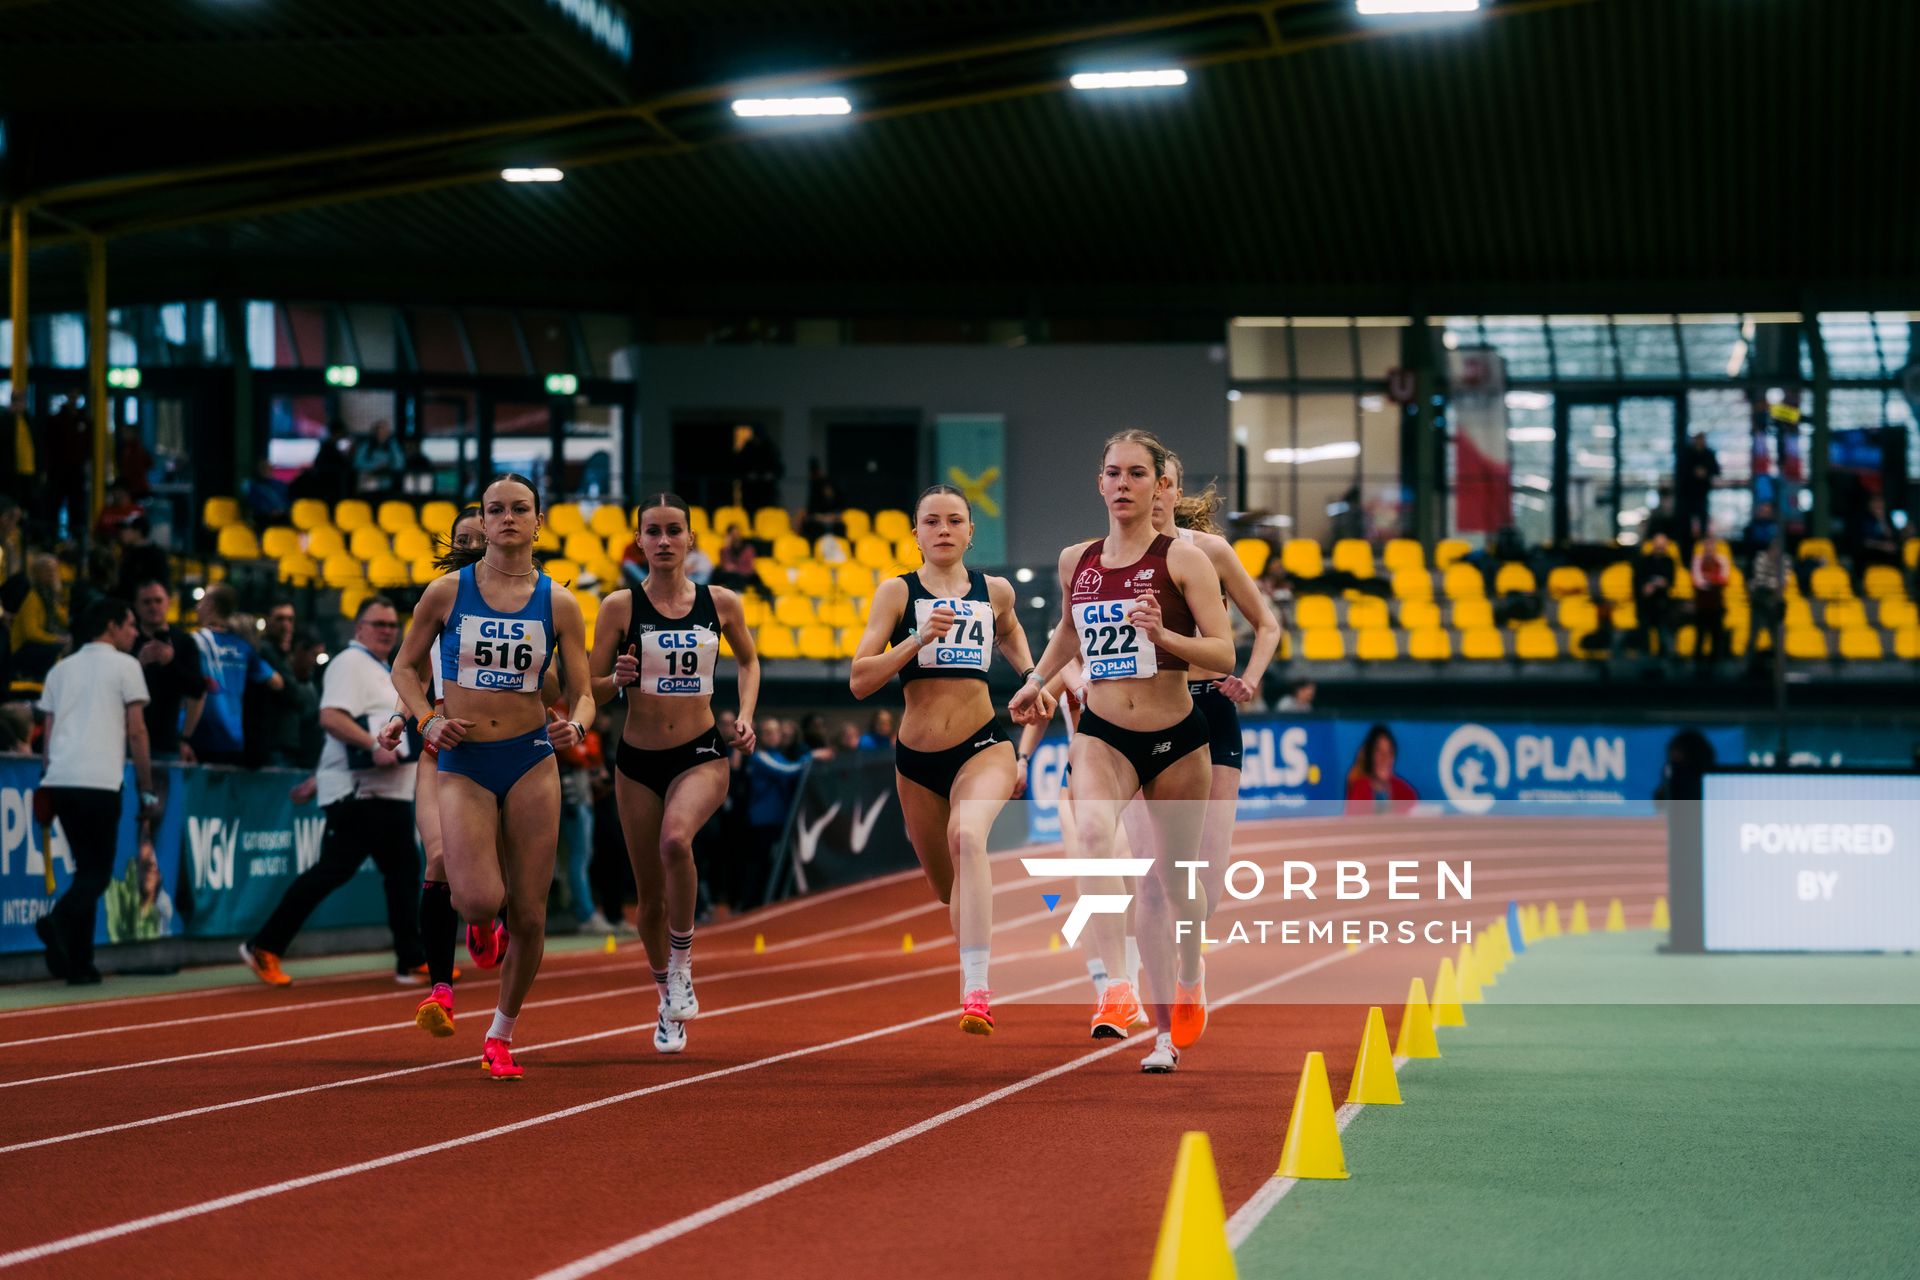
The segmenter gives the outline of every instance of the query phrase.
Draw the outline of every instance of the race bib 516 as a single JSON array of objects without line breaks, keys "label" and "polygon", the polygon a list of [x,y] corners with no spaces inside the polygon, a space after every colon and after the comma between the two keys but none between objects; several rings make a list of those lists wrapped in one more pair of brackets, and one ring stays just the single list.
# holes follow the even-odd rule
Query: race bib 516
[{"label": "race bib 516", "polygon": [[544,623],[533,619],[506,619],[469,615],[462,617],[459,635],[458,685],[475,690],[538,693],[542,672],[550,641]]}]

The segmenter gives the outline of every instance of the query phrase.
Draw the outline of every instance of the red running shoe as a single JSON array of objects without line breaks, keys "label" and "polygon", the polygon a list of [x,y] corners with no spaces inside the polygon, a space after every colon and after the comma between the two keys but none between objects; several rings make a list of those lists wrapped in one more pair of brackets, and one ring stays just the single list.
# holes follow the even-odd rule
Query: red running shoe
[{"label": "red running shoe", "polygon": [[524,1069],[513,1062],[510,1042],[494,1038],[489,1038],[484,1041],[481,1067],[495,1080],[518,1080],[524,1075]]},{"label": "red running shoe", "polygon": [[991,992],[985,989],[976,989],[966,993],[963,1002],[962,1016],[959,1025],[963,1032],[976,1035],[991,1035],[994,1029],[994,1022],[990,1007]]},{"label": "red running shoe", "polygon": [[467,948],[475,965],[483,970],[497,967],[503,959],[510,940],[505,921],[495,921],[490,930],[482,926],[468,925],[466,939]]},{"label": "red running shoe", "polygon": [[416,1025],[433,1036],[442,1038],[452,1036],[455,1031],[453,1011],[454,1001],[451,987],[444,984],[435,985],[429,997],[421,1002],[417,1009],[415,1019]]}]

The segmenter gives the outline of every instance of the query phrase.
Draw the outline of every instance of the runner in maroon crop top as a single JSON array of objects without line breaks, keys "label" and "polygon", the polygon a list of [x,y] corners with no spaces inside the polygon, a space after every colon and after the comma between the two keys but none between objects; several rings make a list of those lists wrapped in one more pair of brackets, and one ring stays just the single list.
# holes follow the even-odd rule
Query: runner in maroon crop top
[{"label": "runner in maroon crop top", "polygon": [[[1212,670],[1233,669],[1234,653],[1217,575],[1203,551],[1158,533],[1152,525],[1153,495],[1167,484],[1165,447],[1148,432],[1127,430],[1108,439],[1098,485],[1110,519],[1106,538],[1066,548],[1059,561],[1064,617],[1026,686],[1009,704],[1009,713],[1022,724],[1030,718],[1044,684],[1078,652],[1086,667],[1089,693],[1069,752],[1083,855],[1109,856],[1122,809],[1138,791],[1147,799],[1157,834],[1155,868],[1181,922],[1176,991],[1149,993],[1172,1006],[1170,1035],[1164,1033],[1142,1069],[1165,1072],[1205,1028],[1205,1012],[1199,926],[1207,903],[1189,898],[1174,860],[1197,848],[1210,778],[1208,723],[1195,709],[1184,675],[1190,665]],[[1091,1026],[1095,1038],[1125,1037],[1138,1003],[1129,981],[1111,981]],[[1124,974],[1124,926],[1120,915],[1099,914],[1092,922],[1109,975]],[[1171,936],[1142,936],[1142,953],[1177,945]],[[1130,892],[1116,875],[1099,892]]]}]

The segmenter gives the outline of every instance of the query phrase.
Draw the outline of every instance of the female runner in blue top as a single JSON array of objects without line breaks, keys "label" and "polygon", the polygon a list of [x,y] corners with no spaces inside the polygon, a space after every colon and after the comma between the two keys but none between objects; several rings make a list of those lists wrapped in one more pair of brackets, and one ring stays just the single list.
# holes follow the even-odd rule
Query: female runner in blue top
[{"label": "female runner in blue top", "polygon": [[[543,513],[530,480],[506,474],[487,486],[481,503],[488,549],[480,562],[437,580],[424,590],[393,672],[396,690],[438,756],[443,855],[454,908],[468,923],[468,947],[477,965],[503,967],[498,1008],[483,1047],[482,1067],[495,1079],[515,1079],[524,1073],[510,1055],[515,1021],[542,962],[547,892],[551,884],[558,836],[560,789],[554,750],[574,745],[594,716],[580,607],[569,592],[556,590],[531,557]],[[540,693],[543,676],[557,652],[571,718],[550,724]],[[417,667],[437,636],[446,714],[437,714]],[[493,926],[504,906],[505,927]]]},{"label": "female runner in blue top", "polygon": [[[694,545],[689,506],[675,494],[659,493],[643,500],[636,514],[636,543],[646,558],[648,574],[641,586],[607,595],[597,621],[591,667],[595,702],[605,705],[626,688],[629,700],[616,763],[616,799],[637,889],[640,935],[648,953],[660,1002],[653,1044],[660,1053],[678,1053],[686,1046],[685,1024],[699,1013],[690,972],[698,883],[692,839],[726,800],[731,774],[730,751],[752,752],[760,670],[740,599],[732,590],[695,583],[685,575],[685,563]],[[731,739],[722,740],[713,717],[714,672],[723,633],[734,655],[738,682],[738,713]]]},{"label": "female runner in blue top", "polygon": [[897,674],[907,701],[896,745],[897,787],[907,831],[924,871],[942,902],[949,903],[962,966],[962,1031],[986,1036],[994,1030],[988,985],[993,889],[985,842],[994,818],[1016,790],[1015,754],[1011,740],[997,728],[986,676],[994,647],[1022,673],[1032,669],[1027,639],[1016,618],[1013,587],[1006,580],[967,569],[962,558],[974,535],[970,505],[956,487],[935,484],[916,503],[914,529],[924,562],[920,570],[879,583],[852,667],[850,685],[855,698],[867,698]]}]

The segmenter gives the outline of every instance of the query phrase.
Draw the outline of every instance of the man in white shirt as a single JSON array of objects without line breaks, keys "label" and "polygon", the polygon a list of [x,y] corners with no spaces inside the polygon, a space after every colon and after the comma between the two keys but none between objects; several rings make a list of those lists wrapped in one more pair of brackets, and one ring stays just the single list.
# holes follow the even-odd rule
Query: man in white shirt
[{"label": "man in white shirt", "polygon": [[45,740],[48,763],[40,785],[64,834],[76,868],[73,882],[48,915],[35,923],[50,972],[76,986],[100,982],[93,960],[93,935],[98,902],[111,881],[117,851],[125,766],[130,754],[135,765],[142,815],[150,819],[158,814],[144,713],[149,692],[139,662],[128,653],[139,631],[130,604],[110,596],[91,603],[79,620],[74,633],[91,639],[51,669],[37,705],[46,718]]},{"label": "man in white shirt", "polygon": [[354,641],[327,665],[320,705],[320,723],[327,736],[317,775],[317,798],[328,820],[318,861],[291,884],[267,922],[239,949],[242,959],[267,985],[286,986],[293,981],[280,966],[280,957],[313,910],[354,875],[366,857],[371,854],[384,879],[389,923],[394,939],[397,981],[412,984],[425,981],[426,962],[416,923],[422,871],[414,840],[412,807],[416,760],[405,737],[397,753],[379,748],[374,736],[393,711],[395,697],[388,660],[398,641],[399,625],[396,607],[383,596],[371,596],[362,603],[355,618]]}]

